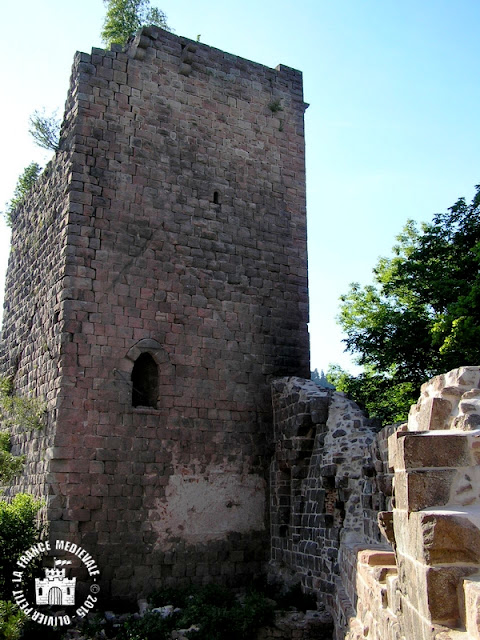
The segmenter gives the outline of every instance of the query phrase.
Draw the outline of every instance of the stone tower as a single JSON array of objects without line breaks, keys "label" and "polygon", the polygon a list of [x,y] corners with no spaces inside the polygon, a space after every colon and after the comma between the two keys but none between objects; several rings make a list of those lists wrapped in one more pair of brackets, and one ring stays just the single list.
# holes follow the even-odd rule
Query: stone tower
[{"label": "stone tower", "polygon": [[142,29],[128,49],[76,54],[61,136],[60,149],[14,217],[12,247],[7,278],[2,351],[2,372],[12,377],[16,393],[44,398],[49,405],[44,430],[28,433],[20,426],[14,434],[14,453],[26,453],[25,473],[7,490],[46,496],[50,535],[80,544],[96,558],[105,587],[115,597],[130,597],[164,584],[215,580],[239,585],[259,570],[269,551],[267,477],[273,435],[269,383],[273,378],[289,375],[309,377],[309,362],[303,102],[301,73],[281,65],[274,70],[152,27]]}]

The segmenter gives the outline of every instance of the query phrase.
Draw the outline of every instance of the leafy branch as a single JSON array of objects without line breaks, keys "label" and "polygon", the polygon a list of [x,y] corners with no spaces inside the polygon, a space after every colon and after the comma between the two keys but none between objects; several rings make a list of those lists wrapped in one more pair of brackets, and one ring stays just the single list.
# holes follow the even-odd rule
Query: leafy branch
[{"label": "leafy branch", "polygon": [[6,377],[0,377],[0,421],[8,428],[16,426],[20,426],[29,431],[34,430],[40,430],[43,426],[43,419],[46,412],[46,403],[38,398],[33,398],[14,395],[13,386],[11,379]]},{"label": "leafy branch", "polygon": [[151,25],[156,25],[168,31],[171,31],[167,23],[167,18],[164,12],[159,9],[154,7],[150,7],[150,0],[103,0],[107,6],[107,11],[101,35],[103,42],[108,46],[115,44],[124,45],[142,26]]},{"label": "leafy branch", "polygon": [[3,214],[5,218],[7,225],[11,227],[12,221],[12,217],[13,211],[17,208],[34,185],[42,171],[41,167],[37,162],[32,162],[27,166],[19,177],[14,192],[12,199],[6,204],[6,208]]},{"label": "leafy branch", "polygon": [[0,434],[0,484],[5,485],[9,483],[15,475],[21,472],[25,460],[25,456],[15,456],[9,451],[11,450],[10,435],[7,431],[2,431]]},{"label": "leafy branch", "polygon": [[36,398],[31,398],[14,395],[12,380],[7,377],[0,377],[0,422],[6,430],[0,431],[0,484],[8,484],[13,477],[21,471],[25,460],[25,456],[16,456],[11,453],[11,446],[9,429],[18,425],[29,431],[34,429],[38,430],[43,427],[43,418],[46,412],[46,403]]},{"label": "leafy branch", "polygon": [[45,115],[44,109],[40,112],[36,110],[30,117],[30,125],[29,132],[38,146],[47,150],[57,151],[59,147],[59,142],[61,123],[57,116],[56,110],[51,116]]},{"label": "leafy branch", "polygon": [[436,214],[431,222],[419,226],[410,220],[399,235],[391,257],[380,258],[373,270],[374,283],[362,287],[357,283],[352,284],[349,291],[341,297],[339,323],[346,334],[344,341],[349,352],[356,355],[357,363],[365,367],[365,372],[355,379],[339,369],[329,373],[338,390],[350,392],[354,399],[365,404],[372,415],[395,420],[408,411],[408,403],[422,383],[434,375],[480,360],[480,330],[478,319],[480,312],[480,185],[475,185],[476,193],[470,205],[461,197],[447,212]]}]

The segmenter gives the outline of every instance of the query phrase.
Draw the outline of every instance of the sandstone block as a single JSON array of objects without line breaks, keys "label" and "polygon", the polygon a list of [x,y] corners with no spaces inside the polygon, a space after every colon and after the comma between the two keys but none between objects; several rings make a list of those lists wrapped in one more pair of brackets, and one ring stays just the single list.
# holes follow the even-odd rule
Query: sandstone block
[{"label": "sandstone block", "polygon": [[452,409],[452,405],[450,401],[446,399],[438,397],[428,398],[422,402],[416,415],[415,425],[410,427],[416,431],[425,431],[439,429],[449,429],[449,419]]},{"label": "sandstone block", "polygon": [[449,503],[451,487],[456,474],[456,470],[430,470],[418,469],[415,471],[399,471],[395,473],[394,481],[395,495],[395,502],[397,509],[410,511],[419,511],[423,509],[438,506],[443,506]]},{"label": "sandstone block", "polygon": [[464,621],[468,635],[473,640],[480,640],[480,575],[476,574],[471,576],[463,581],[463,585],[465,601],[465,619]]},{"label": "sandstone block", "polygon": [[470,443],[466,435],[448,432],[444,434],[424,434],[409,432],[398,439],[398,456],[403,462],[402,468],[409,469],[435,467],[457,467],[468,466],[471,460],[470,451]]},{"label": "sandstone block", "polygon": [[476,569],[469,566],[444,567],[426,568],[426,611],[422,612],[435,623],[446,624],[444,625],[454,627],[459,625],[463,616],[463,603],[460,598],[461,597],[460,590],[463,578],[476,572]]},{"label": "sandstone block", "polygon": [[358,556],[358,561],[363,564],[371,566],[395,566],[395,554],[391,551],[372,549],[366,549],[368,550],[361,551]]},{"label": "sandstone block", "polygon": [[417,514],[412,514],[412,522],[417,521],[420,528],[424,547],[424,559],[427,564],[438,565],[447,563],[480,564],[480,529],[471,521],[467,509],[463,513],[459,510],[452,509],[443,511],[428,511]]}]

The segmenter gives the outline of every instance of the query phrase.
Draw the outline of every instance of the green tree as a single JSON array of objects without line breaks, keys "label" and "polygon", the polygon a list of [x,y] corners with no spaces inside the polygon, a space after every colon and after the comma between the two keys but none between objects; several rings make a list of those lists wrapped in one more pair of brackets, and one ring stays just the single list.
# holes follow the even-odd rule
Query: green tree
[{"label": "green tree", "polygon": [[27,618],[25,614],[21,611],[17,605],[12,602],[0,600],[0,637],[6,640],[18,640],[21,638],[23,629]]},{"label": "green tree", "polygon": [[31,115],[29,120],[30,124],[29,132],[38,146],[47,150],[58,151],[61,124],[56,111],[48,117],[42,109],[42,112],[36,111]]},{"label": "green tree", "polygon": [[389,424],[405,420],[411,405],[415,403],[419,394],[419,388],[410,382],[396,382],[388,376],[376,373],[368,367],[357,376],[353,376],[337,365],[331,365],[327,373],[327,379],[338,391],[346,393],[358,403],[371,417],[376,418],[384,424]]},{"label": "green tree", "polygon": [[436,214],[431,222],[419,226],[410,220],[399,236],[391,258],[381,258],[374,269],[374,283],[363,287],[356,283],[352,284],[348,293],[341,297],[339,322],[346,334],[347,351],[356,355],[358,364],[365,366],[365,372],[355,379],[339,369],[329,371],[330,381],[335,383],[338,389],[348,387],[354,398],[367,406],[371,414],[387,419],[405,417],[405,404],[412,393],[418,395],[420,385],[430,377],[459,366],[480,363],[480,202],[480,185],[476,185],[476,195],[469,205],[462,197],[445,213]]},{"label": "green tree", "polygon": [[311,380],[316,383],[319,387],[324,388],[334,388],[334,386],[328,381],[326,376],[323,370],[323,368],[319,374],[317,367],[315,370],[311,372]]},{"label": "green tree", "polygon": [[102,40],[108,47],[112,44],[124,44],[135,34],[137,30],[143,26],[153,24],[169,31],[166,15],[160,9],[150,6],[150,0],[103,0],[107,6],[107,11],[101,35]]},{"label": "green tree", "polygon": [[3,212],[8,226],[11,226],[12,218],[12,214],[14,210],[20,203],[35,183],[42,170],[39,164],[32,162],[27,166],[19,177],[14,192],[13,196],[9,203],[6,204],[6,210]]},{"label": "green tree", "polygon": [[0,485],[4,485],[10,482],[14,476],[22,470],[24,462],[25,456],[14,456],[11,451],[10,435],[8,431],[0,431]]},{"label": "green tree", "polygon": [[9,503],[0,499],[0,599],[7,600],[11,594],[11,585],[12,573],[15,568],[17,559],[31,546],[40,540],[42,533],[42,528],[37,522],[37,514],[42,505],[41,501],[35,500],[32,496],[25,494],[17,494]]},{"label": "green tree", "polygon": [[0,430],[0,484],[4,485],[10,482],[13,477],[22,470],[25,456],[15,456],[11,452],[10,434],[8,430],[15,426],[19,426],[28,431],[35,429],[40,430],[43,426],[43,421],[46,411],[46,403],[37,398],[31,398],[18,395],[14,393],[12,380],[7,377],[0,376],[0,425],[4,430]]}]

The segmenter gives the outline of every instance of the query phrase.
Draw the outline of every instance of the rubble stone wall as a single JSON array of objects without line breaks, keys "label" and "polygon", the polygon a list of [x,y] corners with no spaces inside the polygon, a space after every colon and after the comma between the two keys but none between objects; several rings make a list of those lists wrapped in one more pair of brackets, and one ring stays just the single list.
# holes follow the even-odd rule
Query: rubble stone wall
[{"label": "rubble stone wall", "polygon": [[303,590],[322,594],[324,603],[326,595],[333,594],[340,570],[339,553],[342,543],[368,541],[374,543],[380,543],[380,532],[372,515],[373,511],[386,508],[390,483],[385,480],[386,452],[384,447],[374,446],[375,430],[358,406],[343,394],[320,388],[312,382],[295,378],[276,380],[273,386],[274,423],[276,448],[271,468],[271,482],[272,571],[288,580],[301,581]]}]

